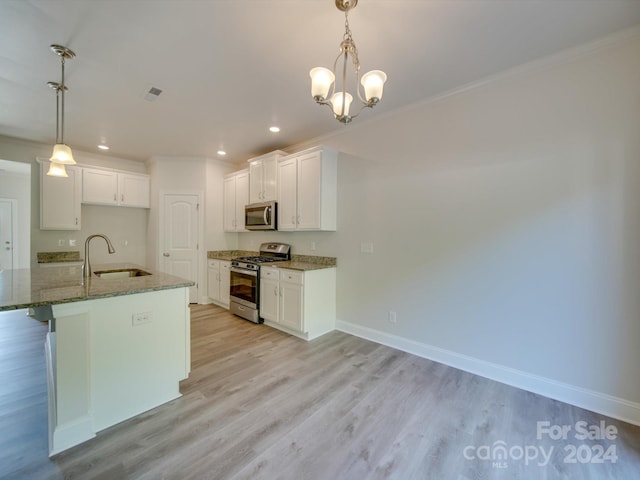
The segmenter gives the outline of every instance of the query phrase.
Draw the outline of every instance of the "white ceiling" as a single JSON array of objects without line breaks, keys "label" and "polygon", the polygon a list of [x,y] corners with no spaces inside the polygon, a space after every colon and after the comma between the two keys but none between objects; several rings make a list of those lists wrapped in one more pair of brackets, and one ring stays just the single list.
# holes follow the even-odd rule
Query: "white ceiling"
[{"label": "white ceiling", "polygon": [[[93,152],[101,141],[108,143],[114,156],[141,161],[155,155],[203,156],[215,158],[218,148],[228,150],[226,160],[234,162],[346,128],[334,120],[328,108],[317,106],[310,97],[309,69],[319,65],[331,67],[344,31],[344,17],[331,0],[109,0],[0,0],[0,134],[47,143],[55,141],[55,95],[46,82],[60,80],[60,59],[48,49],[53,42],[72,48],[78,56],[67,62],[66,79],[69,90],[66,99],[65,141],[73,148]],[[351,31],[358,47],[363,71],[382,68],[389,76],[383,100],[373,111],[367,110],[353,122],[359,122],[524,63],[640,24],[640,0],[448,0],[444,1],[362,0],[350,15]],[[154,103],[143,99],[151,85],[164,90]],[[275,135],[267,130],[274,123],[283,130]]]}]

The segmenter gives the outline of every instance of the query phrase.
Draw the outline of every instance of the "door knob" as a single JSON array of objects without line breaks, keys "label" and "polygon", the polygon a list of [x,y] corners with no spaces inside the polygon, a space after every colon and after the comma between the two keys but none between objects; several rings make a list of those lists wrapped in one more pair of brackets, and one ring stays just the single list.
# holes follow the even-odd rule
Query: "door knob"
[{"label": "door knob", "polygon": [[166,252],[162,254],[164,255],[162,256],[166,257],[170,257],[170,254]]}]

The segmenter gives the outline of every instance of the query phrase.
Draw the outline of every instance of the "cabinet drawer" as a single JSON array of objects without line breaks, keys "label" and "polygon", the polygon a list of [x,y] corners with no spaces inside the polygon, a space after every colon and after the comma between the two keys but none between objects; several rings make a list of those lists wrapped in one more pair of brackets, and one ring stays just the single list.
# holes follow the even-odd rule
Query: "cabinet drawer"
[{"label": "cabinet drawer", "polygon": [[279,273],[280,273],[278,269],[270,267],[262,267],[260,270],[260,274],[261,278],[266,278],[278,281],[279,279]]},{"label": "cabinet drawer", "polygon": [[299,285],[303,284],[304,273],[300,271],[286,270],[282,269],[281,271],[280,280],[283,281]]},{"label": "cabinet drawer", "polygon": [[208,267],[211,268],[219,268],[219,261],[217,260],[213,260],[209,259],[208,262]]}]

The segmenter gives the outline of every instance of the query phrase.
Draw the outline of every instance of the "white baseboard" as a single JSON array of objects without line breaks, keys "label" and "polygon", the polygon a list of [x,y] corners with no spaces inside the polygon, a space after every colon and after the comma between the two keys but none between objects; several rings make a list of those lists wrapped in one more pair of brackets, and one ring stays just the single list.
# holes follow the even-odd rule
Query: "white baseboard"
[{"label": "white baseboard", "polygon": [[391,334],[337,319],[336,326],[337,330],[431,360],[493,380],[589,410],[636,425],[640,425],[640,403],[634,402],[603,393],[575,386],[501,365],[485,361]]},{"label": "white baseboard", "polygon": [[86,441],[96,436],[92,426],[92,418],[88,415],[86,415],[64,424],[55,426],[53,433],[52,431],[51,441],[49,449],[49,457],[54,455]]}]

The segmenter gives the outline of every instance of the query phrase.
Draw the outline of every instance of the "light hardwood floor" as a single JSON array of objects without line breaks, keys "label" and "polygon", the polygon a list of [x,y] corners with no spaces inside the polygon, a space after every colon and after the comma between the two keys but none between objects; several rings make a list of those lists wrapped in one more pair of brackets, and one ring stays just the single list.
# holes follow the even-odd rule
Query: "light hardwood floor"
[{"label": "light hardwood floor", "polygon": [[[47,418],[43,342],[47,327],[19,312],[0,313],[0,478],[23,479],[285,479],[289,480],[360,479],[640,479],[640,428],[630,425],[339,332],[333,332],[309,343],[265,326],[252,324],[213,306],[194,305],[192,310],[192,373],[181,385],[183,397],[99,433],[95,439],[52,458],[47,458]],[[574,426],[579,420],[593,426],[602,421],[617,428],[616,439],[603,441],[575,440],[573,430],[565,440],[536,439],[538,421]],[[503,462],[479,459],[490,450],[507,447],[507,457]],[[618,454],[616,462],[596,463],[601,449]],[[527,463],[519,454],[536,450],[538,457]],[[541,448],[551,453],[549,463],[542,466]],[[576,463],[569,463],[572,445],[576,450]]]}]

